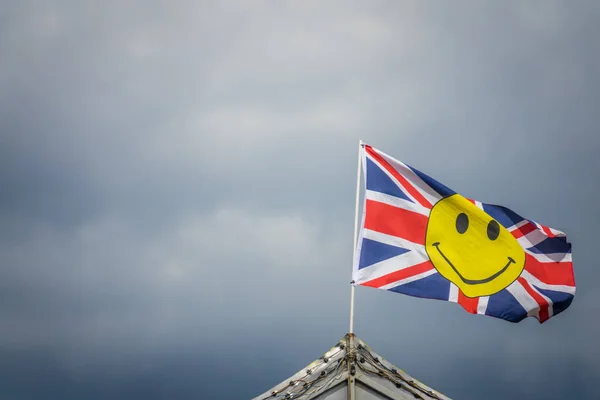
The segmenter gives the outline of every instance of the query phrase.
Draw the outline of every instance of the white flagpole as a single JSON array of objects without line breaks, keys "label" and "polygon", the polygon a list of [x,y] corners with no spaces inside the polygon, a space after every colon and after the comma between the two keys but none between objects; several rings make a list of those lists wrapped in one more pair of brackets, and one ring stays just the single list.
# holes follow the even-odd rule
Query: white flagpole
[{"label": "white flagpole", "polygon": [[[362,160],[361,157],[362,156],[361,151],[363,144],[362,140],[359,140],[358,162],[356,190],[355,209],[354,233],[353,256],[353,260],[356,253],[358,234],[358,228],[359,206],[360,185],[361,163]],[[354,323],[354,310],[355,290],[355,286],[353,282],[351,284],[350,316],[350,326],[349,333],[353,333]]]}]

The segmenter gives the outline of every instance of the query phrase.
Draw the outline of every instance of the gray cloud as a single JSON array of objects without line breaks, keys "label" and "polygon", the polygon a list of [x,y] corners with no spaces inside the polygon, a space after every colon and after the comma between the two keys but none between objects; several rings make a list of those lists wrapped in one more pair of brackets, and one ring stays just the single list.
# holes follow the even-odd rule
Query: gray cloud
[{"label": "gray cloud", "polygon": [[411,298],[365,288],[357,289],[357,333],[390,361],[453,398],[508,397],[591,398],[593,383],[600,375],[600,355],[595,345],[600,327],[590,316],[596,312],[595,234],[600,142],[597,137],[600,55],[597,40],[600,9],[594,2],[459,3],[311,2],[104,2],[101,6],[67,1],[45,2],[25,1],[4,4],[0,19],[0,265],[0,372],[11,384],[0,386],[0,397],[21,398],[74,397],[195,397],[212,384],[231,386],[231,378],[240,383],[234,390],[210,392],[210,398],[252,397],[295,372],[331,346],[347,329],[357,139],[361,138],[461,192],[482,201],[504,204],[529,217],[567,232],[572,243],[578,292],[571,309],[542,325],[530,319],[517,325],[468,314],[453,304]]}]

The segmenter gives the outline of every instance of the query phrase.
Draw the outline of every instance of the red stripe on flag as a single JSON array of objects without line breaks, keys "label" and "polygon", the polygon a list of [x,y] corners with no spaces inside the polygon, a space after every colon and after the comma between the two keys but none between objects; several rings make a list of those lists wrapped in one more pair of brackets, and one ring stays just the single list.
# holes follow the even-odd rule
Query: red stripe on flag
[{"label": "red stripe on flag", "polygon": [[537,227],[533,224],[529,222],[529,223],[526,224],[512,231],[511,234],[517,239],[530,233],[537,229]]},{"label": "red stripe on flag", "polygon": [[530,254],[526,252],[526,260],[524,269],[542,282],[551,285],[558,285],[575,286],[575,283],[572,262],[541,262]]},{"label": "red stripe on flag", "polygon": [[365,145],[365,149],[369,155],[373,158],[395,178],[396,178],[406,191],[418,202],[423,206],[431,210],[432,205],[414,186],[391,165],[379,154],[374,150],[371,146]]},{"label": "red stripe on flag", "polygon": [[385,234],[402,238],[418,244],[424,245],[425,241],[428,217],[417,213],[372,200],[367,200],[365,209],[366,213],[364,228]]},{"label": "red stripe on flag", "polygon": [[477,314],[477,310],[479,301],[478,297],[474,298],[470,298],[464,295],[462,291],[459,288],[458,295],[458,304],[459,304],[468,312],[473,314]]},{"label": "red stripe on flag", "polygon": [[518,281],[524,288],[531,297],[537,302],[540,307],[539,312],[539,319],[541,323],[549,319],[549,307],[548,303],[544,297],[543,297],[533,288],[530,285],[523,277],[519,277]]},{"label": "red stripe on flag", "polygon": [[556,236],[550,229],[549,227],[541,225],[542,229],[547,236],[551,238]]},{"label": "red stripe on flag", "polygon": [[475,200],[467,198],[466,199],[474,205],[475,205]]},{"label": "red stripe on flag", "polygon": [[389,284],[395,282],[432,270],[434,267],[430,260],[424,262],[407,268],[402,269],[372,280],[361,284],[363,286],[378,288]]}]

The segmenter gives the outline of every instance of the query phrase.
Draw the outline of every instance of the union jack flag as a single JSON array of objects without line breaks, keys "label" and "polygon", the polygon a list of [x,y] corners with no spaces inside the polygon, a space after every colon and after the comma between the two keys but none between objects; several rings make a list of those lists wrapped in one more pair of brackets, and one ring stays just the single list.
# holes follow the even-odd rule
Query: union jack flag
[{"label": "union jack flag", "polygon": [[[363,211],[353,269],[353,284],[382,289],[417,297],[443,300],[458,303],[469,313],[487,315],[517,323],[527,317],[535,317],[541,323],[565,310],[571,303],[575,294],[575,282],[572,265],[571,246],[563,232],[522,217],[508,208],[467,199],[472,205],[485,213],[496,226],[501,225],[512,235],[524,253],[522,267],[512,281],[498,291],[484,296],[467,296],[461,288],[468,284],[448,279],[442,275],[428,253],[426,238],[431,212],[436,203],[457,193],[425,174],[368,145],[361,145],[362,168],[365,181]],[[481,283],[492,280],[501,271],[490,278],[476,282],[461,277],[465,282]],[[505,269],[516,262],[509,256],[509,261]],[[455,220],[460,233],[460,217]],[[492,226],[490,235],[496,235]],[[442,255],[455,271],[455,267]]]}]

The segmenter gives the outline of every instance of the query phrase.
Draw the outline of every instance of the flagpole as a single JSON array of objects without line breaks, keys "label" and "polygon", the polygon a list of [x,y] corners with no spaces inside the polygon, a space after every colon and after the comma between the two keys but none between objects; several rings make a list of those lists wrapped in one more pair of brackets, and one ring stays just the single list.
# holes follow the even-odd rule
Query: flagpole
[{"label": "flagpole", "polygon": [[[358,236],[358,227],[359,205],[360,185],[361,161],[361,150],[363,146],[362,140],[359,140],[358,162],[357,175],[356,191],[355,206],[354,229],[353,255],[353,259],[356,253],[357,242]],[[355,291],[355,286],[352,280],[351,287],[350,312],[350,322],[349,333],[353,334],[354,322],[354,313]]]}]

